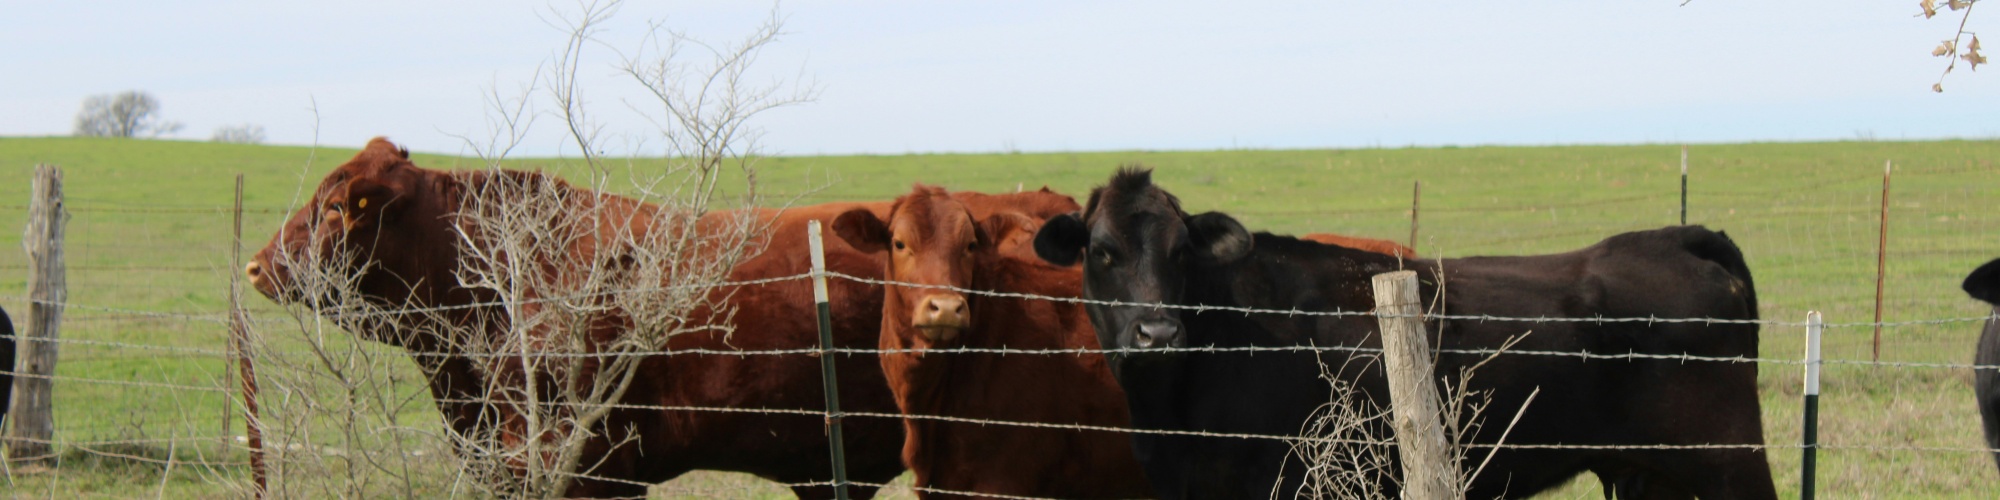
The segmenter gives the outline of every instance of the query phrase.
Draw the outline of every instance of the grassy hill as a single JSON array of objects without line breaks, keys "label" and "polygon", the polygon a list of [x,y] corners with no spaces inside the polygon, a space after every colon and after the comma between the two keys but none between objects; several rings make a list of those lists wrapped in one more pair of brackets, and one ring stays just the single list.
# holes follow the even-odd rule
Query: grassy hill
[{"label": "grassy hill", "polygon": [[[758,167],[766,203],[894,198],[919,181],[959,190],[1008,191],[1046,186],[1079,197],[1121,164],[1143,163],[1193,211],[1231,212],[1253,229],[1284,233],[1333,232],[1401,240],[1409,236],[1412,181],[1423,181],[1418,251],[1428,256],[1542,253],[1574,249],[1620,231],[1663,226],[1678,221],[1678,145],[1330,150],[911,155],[767,158]],[[59,375],[87,380],[58,382],[58,434],[68,441],[212,439],[239,433],[241,421],[225,431],[223,393],[88,382],[101,379],[222,388],[226,329],[214,321],[226,309],[230,264],[233,175],[245,174],[245,253],[260,248],[300,195],[355,150],[106,139],[0,138],[0,248],[19,248],[32,165],[49,162],[64,167],[70,211],[70,298],[63,337],[92,343],[63,345]],[[1956,290],[1964,273],[1999,254],[2000,141],[1699,144],[1690,148],[1689,222],[1725,230],[1742,246],[1756,275],[1764,318],[1802,320],[1807,310],[1821,310],[1832,324],[1872,321],[1882,162],[1895,162],[1884,318],[1891,322],[1984,315],[1986,310]],[[1827,368],[1822,427],[1821,491],[1838,496],[1945,496],[1989,498],[2000,492],[2000,478],[1987,455],[1957,449],[1981,447],[1967,369],[1833,364]],[[163,483],[157,467],[131,461],[13,477],[16,492],[59,491],[124,496],[166,491],[202,496],[226,491],[216,482],[242,480],[241,467],[183,468]],[[1976,322],[1897,325],[1882,330],[1882,360],[1969,363]],[[1799,442],[1798,365],[1763,364],[1760,379],[1768,441],[1775,447]],[[24,255],[0,251],[0,303],[20,321],[26,315]],[[1829,328],[1825,351],[1829,359],[1869,360],[1873,327]],[[1762,358],[1798,358],[1804,329],[1767,326],[1762,335]],[[1781,446],[1770,453],[1782,490],[1796,490],[1798,450]],[[416,163],[433,168],[475,168],[477,160],[418,153]],[[762,491],[754,481],[709,475],[681,481]],[[261,316],[277,317],[275,308],[254,295],[248,301]],[[527,168],[554,167],[558,159],[524,159],[511,164]],[[1586,494],[1596,486],[1587,480],[1561,496]],[[227,451],[211,451],[208,460],[241,459]],[[102,460],[107,454],[83,452],[75,460]],[[1951,450],[1869,449],[1931,447]]]}]

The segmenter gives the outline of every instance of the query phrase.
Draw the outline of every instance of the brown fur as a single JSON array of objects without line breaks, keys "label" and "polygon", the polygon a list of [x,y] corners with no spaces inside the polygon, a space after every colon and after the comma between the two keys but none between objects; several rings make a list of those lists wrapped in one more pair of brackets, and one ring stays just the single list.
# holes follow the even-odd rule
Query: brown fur
[{"label": "brown fur", "polygon": [[[938,289],[890,286],[885,289],[880,342],[882,368],[905,415],[944,416],[986,420],[1121,427],[1128,425],[1123,396],[1100,354],[1042,354],[926,353],[921,350],[958,348],[1097,349],[1098,345],[1083,308],[1073,303],[960,294]],[[1073,498],[1127,498],[1152,496],[1125,433],[989,425],[908,418],[903,456],[921,487],[999,495]],[[980,217],[938,188],[921,186],[898,200],[887,217],[842,216],[840,233],[858,247],[887,246],[893,249],[886,274],[896,281],[1062,297],[1079,296],[1081,269],[1052,267],[1033,257],[1029,238],[1045,218],[1002,213]],[[924,335],[908,318],[932,295],[948,295],[968,302],[970,323],[956,338],[940,341]],[[1051,213],[1071,213],[1079,208],[1065,197],[1062,206],[1048,206]],[[958,497],[919,491],[926,498]],[[879,228],[846,227],[873,223]]]},{"label": "brown fur", "polygon": [[1406,246],[1387,240],[1357,237],[1326,233],[1311,233],[1299,237],[1299,239],[1398,257],[1405,259],[1414,259],[1419,257],[1414,250]]},{"label": "brown fur", "polygon": [[[542,174],[516,171],[442,171],[419,168],[407,160],[407,151],[379,137],[353,158],[329,174],[312,197],[253,259],[262,269],[251,281],[258,290],[281,301],[309,299],[287,295],[289,274],[277,252],[328,253],[334,244],[307,247],[335,232],[348,232],[346,241],[367,243],[359,251],[378,266],[359,281],[362,292],[383,304],[418,306],[462,305],[495,300],[490,294],[454,286],[459,259],[452,218],[464,193],[500,176],[519,181]],[[631,409],[613,412],[585,462],[606,458],[593,476],[650,483],[665,481],[693,469],[740,471],[787,483],[829,480],[831,471],[823,418],[812,416]],[[621,404],[643,405],[821,410],[819,359],[805,356],[685,356],[649,358]],[[735,334],[698,333],[675,336],[666,349],[756,350],[813,348],[818,345],[810,283],[804,279],[735,289]],[[805,226],[812,219],[830,223],[833,216],[858,208],[887,214],[889,202],[824,204],[780,210],[756,209],[759,220],[769,223],[771,232],[756,240],[761,252],[732,269],[731,281],[803,274],[809,270]],[[488,385],[515,383],[519,374],[503,374],[499,380],[482,380],[472,357],[412,356],[424,370],[447,423],[463,433],[513,419],[497,406],[458,402],[486,397]],[[847,418],[847,459],[852,480],[885,483],[900,473],[901,425],[893,419]],[[837,347],[864,348],[874,345],[881,323],[881,289],[873,285],[838,279],[829,281]],[[838,367],[843,410],[888,413],[894,408],[877,362],[869,354],[840,357]],[[416,352],[451,352],[453,341],[410,333],[418,318],[396,323],[352,325],[358,334]],[[884,254],[858,251],[831,237],[826,244],[828,270],[868,278],[881,278]],[[657,208],[623,198],[565,186],[575,203],[606,203],[610,215]],[[616,482],[586,480],[573,484],[568,496],[641,495],[645,488]],[[981,197],[976,210],[1016,203],[1033,211],[1051,193]],[[613,315],[600,322],[594,337],[616,336],[622,323]],[[801,497],[832,497],[830,488],[795,488]],[[490,311],[471,309],[450,320],[464,325],[473,315]],[[587,238],[572,251],[596,252],[594,239]],[[629,437],[637,440],[614,450],[608,444]],[[859,499],[872,495],[872,488],[853,488]],[[708,321],[709,311],[698,311],[693,321]]]}]

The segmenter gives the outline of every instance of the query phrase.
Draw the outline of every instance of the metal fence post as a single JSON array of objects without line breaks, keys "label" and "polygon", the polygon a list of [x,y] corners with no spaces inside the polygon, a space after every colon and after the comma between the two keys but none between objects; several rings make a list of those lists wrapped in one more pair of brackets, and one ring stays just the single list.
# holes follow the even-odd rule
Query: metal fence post
[{"label": "metal fence post", "polygon": [[1687,145],[1681,146],[1680,165],[1680,225],[1687,225],[1688,171],[1688,158]]},{"label": "metal fence post", "polygon": [[[246,439],[250,455],[250,464],[254,487],[254,498],[264,498],[268,490],[258,402],[258,386],[253,362],[249,352],[250,348],[246,314],[241,306],[241,272],[234,272],[231,279],[229,300],[230,306],[230,350],[238,365],[246,422]],[[238,174],[235,179],[234,225],[231,270],[241,269],[242,198],[244,178],[243,174]]]},{"label": "metal fence post", "polygon": [[1421,192],[1421,180],[1413,181],[1413,190],[1411,216],[1410,230],[1410,234],[1408,242],[1408,247],[1413,251],[1417,248],[1418,242],[1419,216]]},{"label": "metal fence post", "polygon": [[69,215],[64,206],[62,170],[53,165],[37,165],[33,176],[27,229],[23,237],[23,245],[29,260],[29,313],[24,335],[18,345],[19,363],[14,381],[12,409],[6,441],[9,460],[39,462],[53,457],[57,451],[53,446],[53,388],[61,315],[67,299],[64,236]]},{"label": "metal fence post", "polygon": [[1804,370],[1803,395],[1804,402],[1802,440],[1801,500],[1811,500],[1814,496],[1816,479],[1817,417],[1818,402],[1820,390],[1820,376],[1822,364],[1821,351],[1821,339],[1823,324],[1821,313],[1810,310],[1807,314],[1807,335]]},{"label": "metal fence post", "polygon": [[814,220],[807,223],[813,280],[813,290],[817,316],[823,384],[826,400],[826,418],[831,454],[835,495],[838,500],[845,500],[849,498],[847,490],[848,480],[844,452],[844,440],[842,430],[842,413],[840,409],[831,328],[831,316],[826,277],[824,250],[822,239],[821,222]]},{"label": "metal fence post", "polygon": [[1889,229],[1889,202],[1892,166],[1892,161],[1885,161],[1880,214],[1880,229],[1878,235],[1878,259],[1874,313],[1874,325],[1872,341],[1871,361],[1880,361],[1881,336],[1883,318],[1882,311],[1885,278],[1887,233]]}]

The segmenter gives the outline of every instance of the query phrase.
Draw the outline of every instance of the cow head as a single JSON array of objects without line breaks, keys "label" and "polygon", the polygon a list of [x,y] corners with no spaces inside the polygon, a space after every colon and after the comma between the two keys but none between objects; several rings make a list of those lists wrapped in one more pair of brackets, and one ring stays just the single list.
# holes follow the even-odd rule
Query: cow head
[{"label": "cow head", "polygon": [[[1082,213],[1059,216],[1044,223],[1033,242],[1038,255],[1049,263],[1066,266],[1084,260],[1083,296],[1088,299],[1143,304],[1185,305],[1186,277],[1192,266],[1228,265],[1248,255],[1253,246],[1249,233],[1231,217],[1214,212],[1190,216],[1181,210],[1177,198],[1150,183],[1150,170],[1134,167],[1121,168],[1107,185],[1094,190]],[[1108,349],[1162,349],[1189,345],[1177,310],[1141,305],[1090,305],[1086,306],[1102,345]],[[1122,358],[1113,352],[1114,362]]]},{"label": "cow head", "polygon": [[967,297],[956,290],[974,288],[978,258],[996,254],[996,242],[1017,227],[1031,223],[1025,215],[1002,211],[976,221],[965,205],[941,188],[917,185],[912,192],[896,200],[885,220],[866,209],[854,209],[839,215],[833,223],[833,231],[855,248],[864,252],[889,251],[886,279],[916,286],[892,285],[885,286],[884,321],[908,321],[907,328],[884,328],[912,338],[899,339],[903,345],[926,348],[954,342],[971,324],[973,311]]},{"label": "cow head", "polygon": [[449,231],[440,231],[444,204],[438,198],[446,176],[414,166],[409,160],[407,151],[382,138],[375,138],[355,157],[328,174],[309,199],[283,225],[266,246],[255,254],[244,270],[254,289],[280,303],[302,302],[319,309],[339,300],[330,294],[359,291],[366,300],[400,304],[424,301],[417,289],[433,285],[438,270],[426,265],[441,247],[450,247]]},{"label": "cow head", "polygon": [[1996,259],[1981,266],[1968,275],[1962,285],[1963,290],[1975,298],[2000,307],[2000,259]]}]

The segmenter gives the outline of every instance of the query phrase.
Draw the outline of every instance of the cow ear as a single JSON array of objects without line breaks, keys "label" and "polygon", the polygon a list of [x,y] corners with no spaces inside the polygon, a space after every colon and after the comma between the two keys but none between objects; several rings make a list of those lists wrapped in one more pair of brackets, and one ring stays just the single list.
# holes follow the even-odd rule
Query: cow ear
[{"label": "cow ear", "polygon": [[1996,259],[1981,266],[1967,276],[1961,287],[1969,294],[1977,299],[1996,305],[2000,305],[2000,259]]},{"label": "cow ear", "polygon": [[833,232],[855,249],[868,253],[884,251],[890,239],[890,235],[885,223],[867,208],[855,208],[837,215],[831,223]]},{"label": "cow ear", "polygon": [[1018,231],[1030,230],[1034,228],[1035,221],[1026,215],[1015,213],[995,213],[980,221],[977,225],[977,234],[980,246],[984,247],[993,248],[1008,239]]},{"label": "cow ear", "polygon": [[1075,264],[1088,243],[1089,234],[1087,228],[1075,213],[1059,215],[1046,221],[1035,234],[1034,248],[1038,256],[1045,261],[1056,266],[1065,267]]},{"label": "cow ear", "polygon": [[369,178],[359,178],[346,183],[347,195],[341,210],[344,228],[349,231],[376,226],[393,219],[397,211],[399,197],[392,187]]},{"label": "cow ear", "polygon": [[1253,248],[1253,241],[1247,230],[1230,216],[1219,212],[1208,212],[1187,218],[1187,223],[1196,254],[1205,261],[1216,264],[1227,264],[1232,263],[1248,255]]}]

